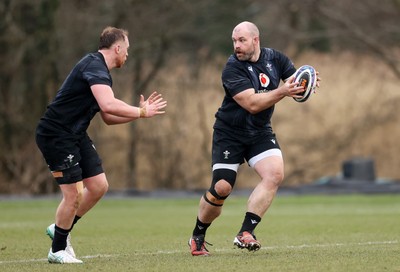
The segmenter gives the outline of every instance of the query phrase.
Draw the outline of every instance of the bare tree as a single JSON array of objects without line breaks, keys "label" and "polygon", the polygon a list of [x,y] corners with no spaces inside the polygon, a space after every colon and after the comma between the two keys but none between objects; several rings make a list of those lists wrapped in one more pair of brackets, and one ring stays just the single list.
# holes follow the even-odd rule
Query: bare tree
[{"label": "bare tree", "polygon": [[[47,191],[52,190],[51,186],[46,188],[41,186],[46,180],[43,175],[43,168],[37,162],[42,162],[33,143],[33,132],[38,119],[48,101],[47,96],[49,89],[54,88],[54,81],[58,76],[56,72],[54,59],[56,43],[52,37],[54,30],[54,16],[57,5],[52,1],[42,1],[36,4],[29,1],[3,1],[0,7],[2,20],[0,41],[2,49],[1,62],[6,65],[0,66],[0,96],[0,118],[1,134],[0,145],[2,152],[0,156],[0,167],[2,175],[10,188],[37,193],[43,189]],[[18,179],[18,184],[13,183]]]},{"label": "bare tree", "polygon": [[[0,192],[21,191],[35,193],[51,192],[56,189],[34,142],[34,132],[37,122],[69,71],[78,59],[88,52],[97,50],[98,34],[107,25],[127,28],[131,34],[131,44],[130,57],[126,67],[115,75],[126,80],[115,80],[115,87],[119,96],[129,99],[131,103],[137,105],[140,93],[147,95],[154,89],[164,91],[171,101],[170,108],[177,107],[188,117],[178,119],[179,114],[171,108],[165,118],[155,120],[162,130],[148,137],[143,136],[142,129],[147,128],[140,122],[128,125],[128,136],[121,143],[107,142],[107,147],[123,149],[124,158],[118,163],[123,170],[119,174],[126,187],[136,187],[143,163],[148,161],[142,150],[151,156],[158,155],[156,165],[162,175],[152,172],[145,172],[147,179],[155,180],[152,186],[171,187],[197,186],[196,182],[200,183],[209,166],[209,149],[213,118],[216,107],[213,94],[222,95],[219,80],[222,65],[217,60],[222,54],[224,61],[233,49],[229,39],[233,25],[243,20],[253,21],[260,27],[262,44],[285,51],[296,59],[305,53],[312,51],[327,54],[339,54],[344,51],[365,55],[375,56],[377,62],[385,63],[388,70],[399,77],[400,4],[398,0],[377,1],[373,0],[357,1],[310,0],[300,1],[245,0],[219,1],[205,0],[201,1],[165,0],[156,2],[135,0],[113,1],[100,0],[68,1],[36,0],[5,0],[0,3],[0,59],[3,64],[0,69]],[[375,123],[369,123],[360,117],[354,131],[343,134],[336,142],[336,147],[343,147],[356,136],[375,124],[383,123],[394,118],[387,110],[364,116]],[[194,140],[200,147],[193,158],[198,167],[189,173],[187,159],[193,151],[187,148]],[[100,147],[106,140],[100,136],[105,129],[100,125],[94,127],[94,137],[98,138]],[[395,111],[396,98],[390,97],[392,103],[378,102],[386,108]],[[176,92],[163,88],[167,79],[175,84]],[[219,69],[210,75],[203,72],[211,67]],[[330,128],[326,128],[326,137],[334,133]],[[323,140],[313,139],[315,144],[323,145]],[[175,161],[183,161],[180,167],[176,167]],[[194,180],[193,184],[188,185],[186,180]],[[206,85],[208,81],[213,82],[213,86]],[[334,154],[334,148],[326,153]],[[193,97],[201,98],[193,102]],[[194,111],[198,114],[189,116]]]},{"label": "bare tree", "polygon": [[378,4],[374,1],[352,2],[350,7],[346,9],[349,2],[345,1],[341,9],[333,9],[331,5],[319,5],[319,11],[324,17],[332,22],[337,29],[342,29],[347,32],[348,38],[362,45],[368,51],[374,54],[383,62],[400,78],[400,55],[394,55],[400,53],[395,51],[391,47],[397,48],[400,41],[400,31],[399,27],[400,21],[400,9],[398,1],[383,1]]}]

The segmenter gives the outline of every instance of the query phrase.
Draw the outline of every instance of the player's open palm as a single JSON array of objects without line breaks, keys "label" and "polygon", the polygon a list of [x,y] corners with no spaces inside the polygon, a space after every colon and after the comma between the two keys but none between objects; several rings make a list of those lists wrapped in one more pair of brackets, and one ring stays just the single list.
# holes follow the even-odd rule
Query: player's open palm
[{"label": "player's open palm", "polygon": [[145,118],[154,117],[152,116],[163,114],[165,113],[165,109],[167,105],[167,101],[163,99],[162,95],[157,93],[155,90],[149,97],[146,101],[143,95],[140,96],[140,108],[141,112],[140,117]]}]

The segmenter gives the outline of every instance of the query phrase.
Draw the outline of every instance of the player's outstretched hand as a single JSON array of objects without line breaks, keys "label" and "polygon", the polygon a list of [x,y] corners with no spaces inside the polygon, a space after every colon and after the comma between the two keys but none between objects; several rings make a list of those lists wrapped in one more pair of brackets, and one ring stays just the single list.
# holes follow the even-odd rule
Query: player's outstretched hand
[{"label": "player's outstretched hand", "polygon": [[149,97],[146,101],[143,95],[140,96],[140,117],[143,118],[147,118],[152,117],[156,115],[164,114],[165,112],[164,108],[165,109],[167,105],[167,101],[163,99],[161,94],[158,94],[155,90]]}]

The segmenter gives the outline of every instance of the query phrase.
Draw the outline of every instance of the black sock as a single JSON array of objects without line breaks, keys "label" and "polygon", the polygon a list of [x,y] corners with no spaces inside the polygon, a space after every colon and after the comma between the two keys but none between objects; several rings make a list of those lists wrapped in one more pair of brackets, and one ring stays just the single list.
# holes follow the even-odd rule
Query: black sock
[{"label": "black sock", "polygon": [[55,229],[54,236],[52,244],[52,252],[54,253],[61,250],[65,250],[67,242],[66,244],[66,242],[69,231],[58,227],[59,226],[55,225]]},{"label": "black sock", "polygon": [[261,218],[257,215],[253,213],[249,212],[246,212],[246,214],[240,230],[239,233],[241,233],[245,231],[247,231],[251,233],[253,233],[254,230],[258,224],[261,220]]},{"label": "black sock", "polygon": [[71,232],[74,226],[77,222],[80,218],[81,219],[82,218],[76,215],[73,221],[71,228],[70,227],[69,232]]},{"label": "black sock", "polygon": [[202,223],[197,217],[196,224],[196,225],[193,231],[193,236],[204,235],[205,235],[207,228],[212,224],[210,223]]}]

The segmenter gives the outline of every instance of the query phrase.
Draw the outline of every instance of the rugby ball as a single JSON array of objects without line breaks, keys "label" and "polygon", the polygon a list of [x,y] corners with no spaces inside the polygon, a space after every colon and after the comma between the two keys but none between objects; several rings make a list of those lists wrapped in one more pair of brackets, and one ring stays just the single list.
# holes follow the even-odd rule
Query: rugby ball
[{"label": "rugby ball", "polygon": [[308,100],[314,91],[316,87],[317,80],[316,71],[312,66],[308,65],[304,65],[297,69],[297,70],[294,75],[294,82],[304,87],[305,91],[301,93],[297,94],[303,96],[300,98],[292,98],[297,102],[304,102]]}]

